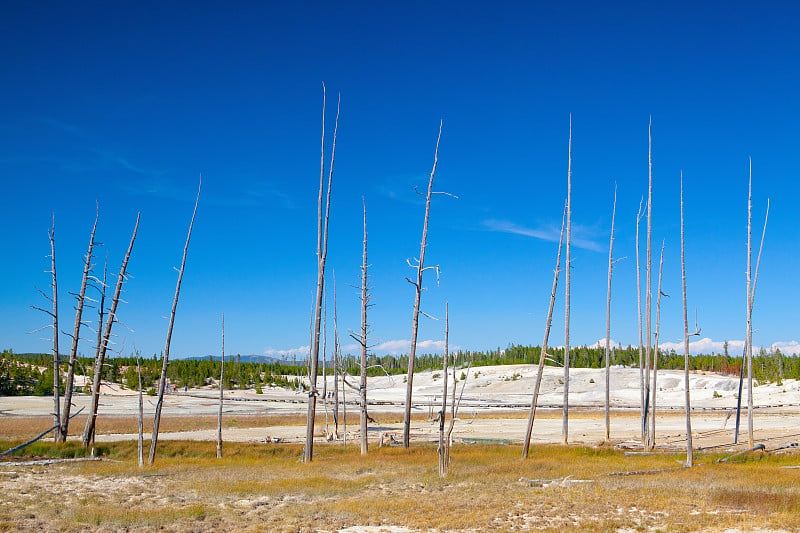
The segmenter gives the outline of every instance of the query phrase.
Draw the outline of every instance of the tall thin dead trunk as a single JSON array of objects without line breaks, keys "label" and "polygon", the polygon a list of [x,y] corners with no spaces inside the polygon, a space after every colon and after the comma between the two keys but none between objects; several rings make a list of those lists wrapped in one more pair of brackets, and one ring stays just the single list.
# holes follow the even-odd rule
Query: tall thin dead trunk
[{"label": "tall thin dead trunk", "polygon": [[663,295],[662,288],[663,257],[664,253],[664,241],[662,241],[661,255],[660,259],[659,268],[658,288],[656,320],[655,343],[653,353],[653,369],[652,392],[652,411],[650,423],[649,448],[651,449],[655,446],[656,424],[655,416],[656,412],[657,380],[659,345],[660,323],[661,297]]},{"label": "tall thin dead trunk", "polygon": [[111,306],[105,322],[104,332],[99,351],[96,356],[93,379],[91,404],[82,438],[83,447],[88,447],[93,440],[98,409],[102,370],[107,348],[110,342],[112,327],[116,320],[116,311],[126,277],[127,267],[137,234],[140,218],[140,213],[138,213],[135,225],[129,245],[121,265]]},{"label": "tall thin dead trunk", "polygon": [[[368,437],[367,388],[367,336],[368,330],[367,315],[367,311],[369,299],[368,284],[367,239],[368,241],[366,210],[365,200],[362,196],[363,211],[364,213],[363,243],[361,287],[361,333],[360,344],[361,348],[360,371],[360,385],[359,390],[361,411],[360,418],[361,454],[364,455],[368,453]],[[444,375],[446,380],[447,375],[445,370]]]},{"label": "tall thin dead trunk", "polygon": [[637,289],[638,325],[639,355],[640,391],[641,440],[642,444],[645,445],[646,427],[646,418],[645,413],[646,407],[645,390],[644,353],[642,333],[642,317],[641,294],[640,258],[639,243],[639,230],[641,219],[643,218],[642,205],[643,199],[641,199],[636,219],[636,243],[635,247],[636,257],[636,285]]},{"label": "tall thin dead trunk", "polygon": [[[95,357],[94,360],[96,364],[100,356],[101,348],[103,345],[103,338],[102,336],[105,323],[105,303],[107,287],[108,287],[107,282],[108,252],[107,252],[104,266],[103,279],[99,288],[100,292],[100,296],[98,308],[97,338],[96,343]],[[95,437],[94,431],[93,433],[92,431],[91,440],[92,447],[94,445]]]},{"label": "tall thin dead trunk", "polygon": [[426,198],[426,204],[420,252],[417,264],[413,265],[409,260],[409,265],[417,271],[416,281],[406,278],[415,288],[415,298],[412,319],[412,331],[408,367],[403,432],[403,446],[407,448],[410,444],[410,429],[413,385],[414,369],[418,330],[418,323],[423,277],[425,269],[424,261],[427,243],[427,237],[433,182],[438,161],[438,153],[443,121],[440,121],[439,133],[438,133],[432,170],[430,174]]},{"label": "tall thin dead trunk", "polygon": [[750,324],[749,355],[748,370],[749,376],[748,412],[748,425],[749,445],[750,449],[754,447],[753,406],[752,379],[752,316],[754,304],[755,292],[758,276],[759,269],[769,212],[769,199],[767,199],[767,204],[764,225],[762,231],[761,242],[759,248],[754,276],[750,294],[749,320]]},{"label": "tall thin dead trunk", "polygon": [[219,398],[218,424],[217,433],[217,459],[222,458],[222,420],[223,410],[224,388],[224,365],[225,355],[224,340],[225,336],[224,329],[224,312],[222,315],[222,329],[221,366],[219,386],[220,391]]},{"label": "tall thin dead trunk", "polygon": [[645,403],[643,423],[643,427],[645,431],[644,440],[647,443],[650,439],[646,433],[648,428],[647,420],[649,409],[648,403],[650,396],[650,372],[651,350],[652,335],[651,322],[651,306],[652,286],[651,281],[652,275],[652,136],[651,132],[652,124],[652,116],[648,128],[648,148],[649,177],[647,211],[646,273],[645,319],[646,327],[646,338],[647,336],[645,355]]},{"label": "tall thin dead trunk", "polygon": [[321,313],[324,290],[325,266],[327,254],[327,242],[332,179],[340,105],[337,103],[337,112],[334,130],[332,148],[327,187],[327,197],[323,226],[322,210],[324,163],[324,125],[325,103],[325,88],[323,83],[323,126],[320,184],[320,189],[318,203],[318,237],[317,246],[318,274],[315,305],[313,342],[311,348],[310,375],[310,385],[306,433],[306,438],[303,461],[309,464],[313,459],[313,444],[317,394],[317,382],[321,321]]},{"label": "tall thin dead trunk", "polygon": [[685,260],[685,244],[683,186],[682,171],[681,173],[681,190],[680,194],[681,216],[681,264],[682,286],[683,311],[684,325],[684,344],[685,366],[684,377],[686,421],[687,449],[686,466],[693,467],[693,451],[691,421],[690,382],[689,372],[690,367],[689,337],[687,303],[686,277]]},{"label": "tall thin dead trunk", "polygon": [[200,180],[197,193],[196,200],[191,219],[183,252],[181,266],[178,272],[178,276],[175,293],[172,305],[166,338],[164,354],[162,358],[162,367],[159,381],[158,394],[154,417],[154,422],[148,459],[148,464],[153,464],[155,460],[161,414],[166,384],[166,377],[169,360],[169,355],[171,339],[179,297],[182,279],[184,273],[189,244],[200,196],[200,192],[202,181]]},{"label": "tall thin dead trunk", "polygon": [[566,216],[566,202],[565,204],[563,214],[557,257],[557,261],[553,280],[546,324],[538,366],[537,378],[535,382],[526,434],[523,444],[522,457],[527,458],[530,445],[530,440],[532,432],[540,387],[543,375],[544,364],[547,354],[549,335],[551,326],[559,276],[560,272],[561,256]]},{"label": "tall thin dead trunk", "polygon": [[[54,378],[53,383],[54,411],[53,410],[54,422],[54,426],[60,429],[60,398],[59,383],[60,379],[59,358],[58,294],[57,285],[55,242],[55,218],[53,213],[52,229],[48,231],[48,235],[51,247],[51,270],[52,280],[51,284],[53,309],[51,314],[53,322],[53,374]],[[59,442],[60,434],[58,430],[54,432],[54,438],[55,442]]]},{"label": "tall thin dead trunk", "polygon": [[564,382],[563,403],[562,426],[562,440],[563,444],[568,444],[569,388],[570,348],[570,318],[571,304],[570,300],[571,278],[571,157],[572,135],[572,118],[570,113],[568,160],[567,209],[566,222],[567,235],[566,250],[565,297],[565,335],[564,358]]},{"label": "tall thin dead trunk", "polygon": [[143,407],[142,384],[140,357],[140,353],[136,350],[137,363],[138,385],[138,436],[137,449],[138,465],[140,468],[144,466],[143,445]]},{"label": "tall thin dead trunk", "polygon": [[440,477],[446,477],[447,473],[447,465],[449,444],[445,438],[445,423],[447,403],[447,387],[449,378],[448,373],[449,345],[449,302],[446,302],[445,325],[445,340],[443,358],[443,381],[442,404],[439,414],[439,441],[438,445],[439,469],[439,473]]},{"label": "tall thin dead trunk", "polygon": [[82,314],[85,301],[85,293],[90,271],[92,266],[91,262],[95,243],[94,239],[99,215],[99,208],[97,208],[95,218],[85,259],[84,268],[80,290],[77,296],[76,316],[72,336],[72,341],[65,384],[65,395],[61,419],[60,434],[60,441],[66,441],[68,433],[68,428],[70,417],[73,383],[74,385],[74,373],[80,336],[80,330],[82,323]]},{"label": "tall thin dead trunk", "polygon": [[338,440],[339,436],[338,432],[339,426],[339,381],[340,377],[339,354],[338,319],[336,297],[336,278],[334,269],[333,273],[334,297],[334,334],[333,371],[333,384],[334,388],[333,395],[333,416],[334,426],[333,439]]},{"label": "tall thin dead trunk", "polygon": [[[322,377],[323,381],[322,390],[322,395],[325,418],[324,434],[328,436],[328,402],[327,379],[327,366],[326,362],[327,356],[327,295],[323,295],[323,305],[322,344]],[[335,379],[335,361],[334,363],[334,381]],[[334,278],[335,276],[335,269],[334,271]]]},{"label": "tall thin dead trunk", "polygon": [[605,351],[605,431],[605,438],[607,442],[610,438],[610,342],[610,326],[611,290],[613,263],[614,228],[616,205],[617,193],[615,184],[614,200],[612,212],[612,220],[609,250],[607,292],[607,321]]}]

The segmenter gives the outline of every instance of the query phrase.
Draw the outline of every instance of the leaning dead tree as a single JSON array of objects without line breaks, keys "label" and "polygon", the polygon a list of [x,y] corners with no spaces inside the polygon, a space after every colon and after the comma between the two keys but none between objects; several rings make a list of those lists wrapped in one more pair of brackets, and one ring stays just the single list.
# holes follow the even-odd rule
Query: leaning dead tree
[{"label": "leaning dead tree", "polygon": [[316,410],[317,390],[322,304],[324,292],[325,268],[327,254],[329,213],[330,209],[331,188],[340,106],[340,96],[337,106],[327,186],[327,196],[323,222],[322,204],[324,188],[325,138],[325,87],[323,83],[322,134],[320,168],[320,182],[318,202],[318,230],[317,249],[318,271],[314,317],[314,328],[310,354],[310,365],[309,374],[310,384],[306,432],[306,438],[303,461],[307,463],[313,461],[313,449],[314,427]]},{"label": "leaning dead tree", "polygon": [[645,308],[646,340],[645,359],[644,405],[642,425],[643,431],[643,443],[648,444],[650,439],[647,434],[648,428],[647,418],[649,409],[648,405],[649,399],[651,348],[652,335],[651,326],[651,296],[652,286],[651,282],[652,264],[652,136],[651,132],[652,124],[652,116],[648,128],[648,159],[649,177],[647,211],[646,262],[646,285]]},{"label": "leaning dead tree", "polygon": [[[100,296],[98,308],[97,337],[96,343],[95,364],[98,360],[103,342],[103,333],[105,305],[107,287],[108,261],[108,253],[107,251],[104,266],[103,278],[98,289],[100,292]],[[94,433],[91,434],[92,446],[94,443]]]},{"label": "leaning dead tree", "polygon": [[568,155],[568,166],[566,222],[567,239],[566,244],[565,301],[565,334],[564,357],[564,380],[562,426],[562,438],[563,444],[568,444],[569,388],[570,346],[570,316],[571,262],[571,157],[572,135],[572,118],[570,113]]},{"label": "leaning dead tree", "polygon": [[222,458],[222,419],[223,409],[224,387],[224,361],[225,357],[224,340],[224,312],[222,315],[222,341],[221,364],[219,387],[220,391],[219,398],[218,423],[217,434],[217,459]]},{"label": "leaning dead tree", "polygon": [[540,387],[543,375],[545,360],[547,356],[547,351],[550,331],[560,271],[561,255],[566,215],[566,202],[562,218],[562,222],[557,257],[557,261],[555,269],[547,318],[542,346],[539,359],[537,376],[535,382],[527,428],[525,438],[523,443],[522,458],[527,458],[528,454]]},{"label": "leaning dead tree", "polygon": [[367,424],[368,420],[367,405],[367,336],[368,332],[367,311],[370,297],[368,285],[367,238],[368,237],[365,199],[362,196],[362,201],[364,214],[363,245],[361,281],[361,334],[359,342],[361,350],[360,367],[360,382],[359,391],[361,412],[360,417],[361,453],[364,456],[368,451],[368,437],[367,433],[368,429]]},{"label": "leaning dead tree", "polygon": [[661,253],[659,266],[658,289],[656,317],[656,323],[655,340],[653,354],[653,366],[651,414],[648,448],[653,449],[655,445],[656,423],[655,417],[656,413],[657,378],[659,346],[660,324],[661,296],[669,296],[662,291],[662,281],[664,248],[664,241],[662,241]]},{"label": "leaning dead tree", "polygon": [[197,209],[199,202],[202,181],[200,178],[195,204],[188,231],[182,258],[181,266],[178,272],[178,277],[168,327],[164,352],[162,359],[162,367],[159,380],[158,393],[158,397],[155,409],[153,428],[151,438],[151,442],[148,459],[149,465],[154,463],[157,444],[159,427],[165,389],[171,339],[182,280],[184,272],[189,245]]},{"label": "leaning dead tree", "polygon": [[102,372],[106,351],[110,342],[113,324],[118,321],[116,311],[119,303],[123,285],[127,278],[127,267],[137,234],[141,214],[138,214],[129,245],[121,265],[111,306],[105,322],[104,331],[95,359],[91,403],[82,439],[83,446],[88,447],[93,440],[98,409]]},{"label": "leaning dead tree", "polygon": [[427,238],[431,199],[434,194],[444,194],[450,196],[454,195],[444,192],[433,192],[433,182],[438,161],[438,153],[443,123],[441,120],[435,150],[433,166],[430,174],[426,198],[425,214],[419,258],[414,261],[407,260],[408,265],[416,271],[416,279],[405,278],[408,282],[415,287],[415,298],[412,319],[412,332],[409,357],[405,405],[403,433],[403,447],[410,447],[410,430],[413,384],[414,370],[417,342],[421,295],[423,288],[423,275],[426,270],[436,270],[438,280],[438,265],[425,267],[424,262],[427,243]]},{"label": "leaning dead tree", "polygon": [[65,384],[65,392],[62,416],[61,415],[60,434],[59,441],[66,441],[68,433],[74,377],[75,367],[77,360],[78,345],[80,338],[80,329],[82,325],[82,316],[85,300],[86,289],[92,264],[93,249],[95,245],[95,236],[99,214],[99,208],[98,208],[91,233],[88,248],[85,257],[83,274],[79,292],[76,296],[77,301],[75,321],[72,336],[72,344],[69,357],[67,373]]},{"label": "leaning dead tree", "polygon": [[605,438],[607,442],[610,438],[610,354],[611,350],[610,345],[610,328],[611,290],[613,262],[614,227],[616,207],[617,192],[615,183],[614,199],[612,213],[612,218],[610,242],[609,248],[608,269],[607,294],[607,315],[605,353]]}]

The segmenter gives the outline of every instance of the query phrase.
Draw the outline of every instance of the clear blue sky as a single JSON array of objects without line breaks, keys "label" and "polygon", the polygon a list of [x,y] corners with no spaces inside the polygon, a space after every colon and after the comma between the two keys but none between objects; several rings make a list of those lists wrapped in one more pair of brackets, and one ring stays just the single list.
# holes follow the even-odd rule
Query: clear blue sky
[{"label": "clear blue sky", "polygon": [[[413,189],[427,185],[440,118],[444,123],[435,187],[460,198],[436,197],[432,204],[427,261],[441,266],[441,283],[427,276],[422,310],[441,318],[450,300],[452,344],[468,350],[541,343],[566,189],[568,119],[573,114],[573,232],[572,344],[591,344],[605,336],[606,269],[614,182],[618,187],[616,258],[626,257],[614,270],[611,338],[624,344],[637,342],[634,235],[636,211],[647,188],[647,125],[653,115],[654,247],[666,240],[661,341],[680,341],[679,172],[685,178],[689,304],[707,338],[716,343],[744,338],[748,156],[753,158],[754,239],[758,241],[768,196],[772,202],[754,311],[755,346],[800,340],[798,213],[800,94],[800,7],[789,2],[581,3],[366,2],[362,3],[40,2],[8,1],[0,9],[0,207],[4,219],[0,230],[0,346],[18,351],[49,351],[50,343],[29,332],[48,320],[28,307],[44,303],[34,287],[49,288],[47,230],[55,213],[62,330],[71,330],[74,315],[67,291],[76,291],[97,199],[100,209],[98,254],[117,272],[138,210],[142,219],[120,317],[131,329],[117,328],[118,344],[135,345],[147,356],[162,350],[185,235],[200,173],[204,182],[171,346],[174,356],[220,353],[220,315],[225,312],[227,353],[280,353],[307,346],[316,271],[315,246],[322,82],[328,87],[330,126],[337,91],[343,98],[332,195],[328,266],[337,276],[339,328],[346,347],[347,331],[359,328],[358,298],[363,195],[368,209],[373,338],[390,352],[410,337],[413,294],[405,258],[418,256],[424,204]],[[433,342],[443,339],[443,321],[421,320],[420,339]],[[563,343],[563,283],[550,342]],[[93,334],[86,329],[80,352],[93,354]]]}]

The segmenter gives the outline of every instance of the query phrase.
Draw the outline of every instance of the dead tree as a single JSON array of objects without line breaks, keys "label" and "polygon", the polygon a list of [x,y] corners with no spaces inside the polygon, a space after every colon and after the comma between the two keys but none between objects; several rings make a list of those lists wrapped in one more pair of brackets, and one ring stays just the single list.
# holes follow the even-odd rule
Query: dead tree
[{"label": "dead tree", "polygon": [[140,358],[140,354],[138,350],[135,350],[137,361],[138,387],[138,436],[137,449],[138,465],[140,468],[144,466],[143,443],[143,407],[142,384]]},{"label": "dead tree", "polygon": [[336,285],[335,270],[333,271],[334,299],[334,333],[333,370],[333,384],[334,388],[333,395],[333,416],[334,426],[333,439],[338,440],[339,436],[338,432],[339,424],[339,377],[340,371],[338,358],[339,350],[338,325],[338,318],[336,298]]},{"label": "dead tree", "polygon": [[77,301],[75,321],[72,336],[72,341],[65,384],[65,395],[61,420],[59,441],[66,441],[70,416],[72,392],[74,381],[74,374],[81,328],[86,289],[92,264],[93,249],[95,244],[95,235],[99,213],[98,207],[96,214],[85,259],[83,275],[79,292],[76,296]]},{"label": "dead tree", "polygon": [[641,431],[642,444],[645,445],[646,425],[646,420],[645,411],[646,407],[645,392],[644,353],[643,347],[642,328],[641,288],[639,238],[639,230],[641,219],[643,218],[642,205],[643,199],[641,199],[636,219],[636,242],[635,246],[636,256],[636,276],[638,319],[639,360],[640,386]]},{"label": "dead tree", "polygon": [[[686,280],[685,257],[684,207],[683,194],[683,180],[681,171],[681,190],[680,194],[681,214],[681,265],[684,327],[684,340],[685,370],[684,375],[686,419],[687,449],[686,466],[693,467],[693,452],[691,420],[690,381],[689,377],[690,365],[689,339],[690,335],[688,327],[687,300]],[[697,327],[693,335],[699,335],[699,331]]]},{"label": "dead tree", "polygon": [[98,407],[102,372],[106,351],[109,344],[113,325],[117,321],[116,312],[124,283],[127,278],[127,267],[137,234],[141,214],[138,214],[129,245],[121,265],[111,306],[106,319],[102,340],[99,345],[99,350],[96,356],[93,379],[91,404],[82,438],[83,447],[88,447],[93,440]]},{"label": "dead tree", "polygon": [[408,367],[403,433],[403,446],[407,448],[410,444],[410,429],[413,385],[414,369],[418,331],[418,321],[420,310],[421,295],[423,288],[422,284],[424,271],[429,269],[436,270],[438,280],[438,266],[425,267],[424,263],[426,248],[431,199],[433,194],[449,194],[433,192],[433,182],[438,161],[438,153],[443,123],[441,120],[436,145],[432,170],[430,174],[426,198],[425,213],[419,259],[415,261],[407,260],[408,265],[416,271],[416,280],[406,279],[415,289],[415,298],[412,319],[412,331]]},{"label": "dead tree", "polygon": [[[53,308],[52,312],[53,326],[53,374],[54,378],[53,383],[54,407],[54,425],[60,427],[60,403],[59,383],[60,379],[59,358],[58,302],[55,245],[55,220],[53,215],[52,229],[48,232],[51,248],[52,299]],[[57,430],[54,434],[54,439],[57,443],[59,439],[59,433]]]},{"label": "dead tree", "polygon": [[222,458],[222,419],[223,409],[224,387],[224,361],[225,357],[224,340],[224,312],[222,315],[222,341],[221,364],[219,387],[220,391],[219,398],[218,425],[217,432],[217,457],[218,459]]},{"label": "dead tree", "polygon": [[652,136],[651,132],[652,124],[652,116],[648,128],[648,153],[649,177],[647,211],[646,273],[645,321],[646,325],[646,335],[647,341],[645,353],[645,395],[644,393],[645,402],[642,425],[645,432],[643,439],[646,443],[650,440],[646,433],[648,428],[647,421],[649,409],[648,403],[649,399],[651,348],[652,337],[651,324],[651,292],[652,286],[651,281],[652,275]]},{"label": "dead tree", "polygon": [[445,334],[443,358],[443,381],[442,404],[438,417],[439,425],[439,441],[438,445],[439,469],[439,473],[440,477],[446,477],[447,473],[447,462],[449,458],[449,444],[445,437],[445,422],[447,405],[448,373],[449,345],[449,303],[446,301],[445,324]]},{"label": "dead tree", "polygon": [[571,157],[572,135],[572,118],[570,113],[568,156],[568,166],[566,222],[567,237],[566,246],[565,300],[565,335],[564,358],[564,382],[563,403],[562,426],[562,438],[563,444],[568,444],[569,388],[570,346],[570,316],[571,262]]},{"label": "dead tree", "polygon": [[[364,214],[363,245],[363,253],[361,279],[361,335],[359,343],[361,348],[360,371],[360,382],[359,391],[361,412],[360,413],[361,454],[364,455],[368,453],[368,429],[367,425],[368,421],[367,404],[367,336],[368,332],[367,311],[369,300],[368,279],[367,246],[367,224],[365,200],[362,196],[362,201]],[[444,372],[446,382],[446,371],[445,374]]]},{"label": "dead tree", "polygon": [[183,252],[181,266],[178,272],[178,276],[175,293],[171,310],[166,338],[164,353],[162,357],[162,366],[158,388],[158,397],[155,409],[153,428],[148,459],[149,465],[154,463],[157,444],[159,427],[165,389],[171,339],[183,275],[185,267],[192,230],[199,201],[202,181],[200,178],[195,204],[192,215]]},{"label": "dead tree", "polygon": [[337,111],[333,137],[327,187],[327,197],[323,224],[322,200],[323,200],[325,129],[324,121],[325,111],[325,87],[323,83],[322,147],[318,207],[318,231],[317,248],[318,270],[314,318],[314,331],[311,345],[310,364],[310,384],[305,446],[303,461],[309,464],[313,459],[313,449],[314,427],[316,409],[318,364],[320,339],[322,300],[324,292],[325,270],[331,191],[331,186],[338,126],[340,97],[337,106]]},{"label": "dead tree", "polygon": [[[104,322],[105,302],[107,286],[108,253],[107,251],[104,267],[103,279],[98,288],[100,292],[100,296],[98,308],[97,339],[96,344],[95,363],[97,362],[101,349],[102,344],[103,346],[102,338]],[[92,433],[91,444],[94,445],[94,433]]]},{"label": "dead tree", "polygon": [[749,390],[748,397],[748,425],[749,447],[754,448],[753,406],[752,361],[752,315],[754,303],[755,291],[758,277],[759,269],[769,212],[769,199],[767,199],[767,204],[764,225],[762,230],[762,234],[752,287],[751,288],[749,313],[748,313],[750,333],[748,343],[749,349],[748,374],[748,386]]},{"label": "dead tree", "polygon": [[546,324],[538,366],[537,378],[535,382],[526,434],[523,444],[522,457],[527,459],[535,415],[540,387],[543,375],[544,365],[547,354],[549,335],[551,326],[559,276],[560,272],[561,256],[566,215],[566,202],[565,204],[562,219],[562,223],[558,248],[556,268],[555,268],[550,300]]},{"label": "dead tree", "polygon": [[605,350],[605,383],[606,387],[605,394],[605,438],[607,442],[610,438],[610,330],[611,290],[613,263],[614,228],[616,205],[617,193],[615,184],[614,200],[612,212],[612,218],[610,242],[609,248],[608,269],[607,294],[607,320]]},{"label": "dead tree", "polygon": [[664,241],[662,241],[661,255],[659,266],[658,291],[657,302],[656,320],[655,343],[653,353],[653,369],[652,392],[652,411],[650,423],[649,448],[652,449],[655,445],[655,433],[656,422],[655,418],[656,410],[657,380],[659,345],[660,323],[661,296],[668,296],[662,290],[663,254],[664,256]]}]

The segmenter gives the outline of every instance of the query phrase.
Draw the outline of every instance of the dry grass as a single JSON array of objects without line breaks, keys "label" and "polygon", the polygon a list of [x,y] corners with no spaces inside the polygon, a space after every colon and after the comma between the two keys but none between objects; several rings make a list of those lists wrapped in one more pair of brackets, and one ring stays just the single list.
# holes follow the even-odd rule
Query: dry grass
[{"label": "dry grass", "polygon": [[[106,452],[115,461],[24,467],[0,466],[0,529],[75,530],[87,529],[250,530],[289,531],[334,530],[355,525],[400,525],[419,530],[517,530],[614,531],[619,529],[677,531],[767,528],[800,529],[800,470],[780,468],[800,463],[800,456],[754,455],[737,464],[717,464],[716,456],[699,455],[696,469],[681,468],[679,455],[628,456],[609,448],[534,446],[530,459],[521,461],[519,446],[455,445],[449,478],[438,478],[436,448],[429,446],[373,449],[363,458],[356,447],[317,446],[313,464],[301,464],[302,446],[226,443],[224,460],[215,459],[215,443],[163,441],[155,467],[138,468],[135,463],[136,445],[132,442],[109,443]],[[520,478],[590,480],[586,483],[556,483],[543,487],[520,482]],[[623,476],[614,473],[654,470],[658,473]],[[38,453],[47,453],[49,444],[43,444]]]}]

